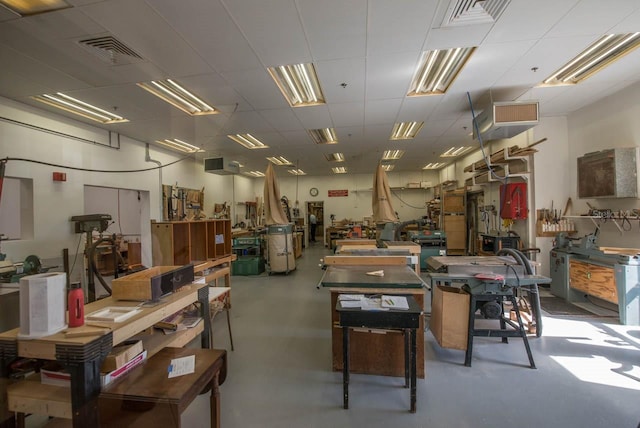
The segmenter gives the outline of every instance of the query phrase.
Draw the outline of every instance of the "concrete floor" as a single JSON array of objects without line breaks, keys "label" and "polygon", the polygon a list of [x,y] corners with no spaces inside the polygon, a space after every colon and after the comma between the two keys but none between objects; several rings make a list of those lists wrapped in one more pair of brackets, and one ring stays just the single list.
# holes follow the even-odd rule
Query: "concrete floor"
[{"label": "concrete floor", "polygon": [[[530,339],[537,370],[530,369],[521,339],[510,339],[510,344],[502,344],[498,338],[475,338],[472,368],[463,367],[464,352],[440,348],[429,331],[425,332],[426,379],[418,380],[417,413],[409,413],[409,393],[400,378],[352,374],[350,388],[350,410],[342,409],[342,374],[331,370],[330,313],[328,290],[316,289],[323,272],[319,267],[320,259],[329,252],[319,242],[306,249],[295,270],[287,275],[232,276],[232,323],[235,351],[230,352],[225,317],[221,314],[214,322],[214,347],[229,349],[228,376],[221,388],[221,426],[238,428],[261,427],[323,428],[332,427],[487,427],[637,427],[640,417],[640,327],[621,326],[615,318],[592,318],[544,317],[544,337]],[[200,395],[182,416],[183,427],[209,427],[208,398]]]}]

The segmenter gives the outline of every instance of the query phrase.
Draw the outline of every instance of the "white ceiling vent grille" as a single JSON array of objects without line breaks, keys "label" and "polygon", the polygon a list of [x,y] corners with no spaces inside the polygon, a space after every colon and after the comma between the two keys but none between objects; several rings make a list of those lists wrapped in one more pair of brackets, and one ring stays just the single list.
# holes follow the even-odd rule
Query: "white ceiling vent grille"
[{"label": "white ceiling vent grille", "polygon": [[112,65],[120,65],[129,64],[143,60],[142,56],[126,45],[111,35],[102,36],[79,40],[78,44],[89,52],[97,56],[102,60]]},{"label": "white ceiling vent grille", "polygon": [[443,21],[441,26],[451,26],[470,25],[488,23],[492,23],[496,21],[509,4],[510,0],[451,0]]}]

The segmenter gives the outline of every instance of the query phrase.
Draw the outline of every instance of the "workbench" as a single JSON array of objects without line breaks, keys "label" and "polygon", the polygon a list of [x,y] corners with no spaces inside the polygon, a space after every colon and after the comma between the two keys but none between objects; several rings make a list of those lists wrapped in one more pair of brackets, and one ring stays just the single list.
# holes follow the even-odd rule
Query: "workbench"
[{"label": "workbench", "polygon": [[[112,348],[169,316],[195,302],[199,302],[202,312],[203,321],[193,328],[177,332],[171,335],[152,334],[142,339],[149,358],[163,348],[169,346],[181,347],[188,343],[204,331],[201,336],[202,348],[210,348],[210,336],[209,287],[206,283],[198,284],[193,283],[185,286],[149,306],[142,306],[139,313],[120,323],[111,323],[107,329],[96,327],[95,335],[79,337],[68,337],[62,332],[36,339],[27,340],[18,338],[19,329],[14,329],[0,334],[0,370],[3,377],[8,375],[7,365],[17,357],[21,357],[59,361],[71,375],[71,388],[44,385],[37,381],[26,380],[10,385],[7,392],[9,410],[22,413],[32,413],[72,419],[74,428],[98,426],[97,397],[101,390],[100,367],[103,360]],[[117,301],[110,297],[85,305],[86,314],[111,306],[138,306],[139,302]],[[87,325],[81,328],[91,327]]]},{"label": "workbench", "polygon": [[421,324],[422,306],[418,304],[412,296],[405,296],[409,307],[405,310],[397,309],[390,309],[386,311],[373,311],[360,308],[343,308],[339,302],[335,308],[339,315],[339,325],[342,329],[343,345],[343,405],[344,409],[349,409],[350,355],[350,329],[361,328],[389,329],[403,332],[404,338],[405,387],[410,387],[410,410],[413,414],[416,410],[416,385],[417,371],[416,366],[417,344],[416,339],[417,331]]},{"label": "workbench", "polygon": [[[329,256],[324,259],[328,266],[318,286],[329,288],[330,296],[332,331],[332,366],[334,371],[343,371],[343,336],[339,321],[339,314],[336,308],[339,294],[345,293],[354,294],[380,294],[405,295],[413,297],[422,311],[424,307],[425,284],[410,266],[406,265],[406,257],[399,256],[383,257],[357,257]],[[350,346],[351,352],[350,373],[359,373],[392,376],[405,376],[404,352],[405,346],[402,333],[392,330],[381,330],[362,328],[350,330]],[[424,358],[424,334],[417,334],[416,377],[425,378]],[[365,273],[374,270],[384,270],[384,276],[370,276]],[[420,331],[424,330],[423,317],[420,317]]]}]

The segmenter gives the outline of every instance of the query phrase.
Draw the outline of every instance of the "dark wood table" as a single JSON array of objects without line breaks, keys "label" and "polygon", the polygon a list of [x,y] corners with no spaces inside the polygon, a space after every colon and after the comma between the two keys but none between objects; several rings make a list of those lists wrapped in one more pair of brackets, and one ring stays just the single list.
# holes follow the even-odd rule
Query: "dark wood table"
[{"label": "dark wood table", "polygon": [[[367,265],[349,265],[343,266],[334,265],[328,266],[321,280],[320,284],[324,287],[337,287],[374,288],[422,288],[426,285],[410,266],[404,265],[375,266]],[[374,276],[368,275],[365,273],[377,270],[384,270],[384,276]]]},{"label": "dark wood table", "polygon": [[[120,380],[104,388],[99,397],[98,402],[100,421],[100,427],[113,427],[120,428],[129,426],[144,427],[180,427],[181,414],[198,395],[210,389],[211,393],[210,403],[211,427],[216,428],[220,426],[220,398],[218,386],[223,383],[226,377],[227,366],[225,350],[210,349],[164,348],[148,360],[145,364],[134,369]],[[194,373],[168,379],[168,367],[172,359],[190,356],[195,354],[195,369]]]},{"label": "dark wood table", "polygon": [[349,406],[349,395],[348,391],[349,383],[349,328],[370,328],[400,330],[404,332],[405,387],[410,386],[410,409],[411,413],[416,413],[416,331],[420,328],[422,308],[411,295],[406,295],[409,306],[409,310],[363,310],[359,308],[343,308],[339,301],[336,305],[336,310],[339,314],[339,323],[343,333],[343,405],[346,410]]}]

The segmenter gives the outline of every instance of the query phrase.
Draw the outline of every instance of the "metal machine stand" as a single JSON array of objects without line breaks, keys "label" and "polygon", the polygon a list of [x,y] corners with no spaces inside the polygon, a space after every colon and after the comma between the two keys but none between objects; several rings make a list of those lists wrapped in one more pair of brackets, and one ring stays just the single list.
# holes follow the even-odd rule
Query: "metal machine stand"
[{"label": "metal machine stand", "polygon": [[[486,337],[501,337],[503,343],[508,343],[508,337],[521,337],[524,343],[531,368],[536,369],[527,337],[513,289],[511,289],[509,294],[495,295],[497,294],[475,294],[471,291],[467,347],[465,355],[465,366],[470,367],[471,363],[473,348],[473,336]],[[477,302],[496,302],[496,298],[500,300],[500,307],[505,299],[511,302],[515,311],[517,319],[517,324],[509,319],[505,318],[502,311],[499,317],[500,325],[500,330],[494,329],[475,329],[475,315]],[[506,330],[507,323],[513,330]]]}]

